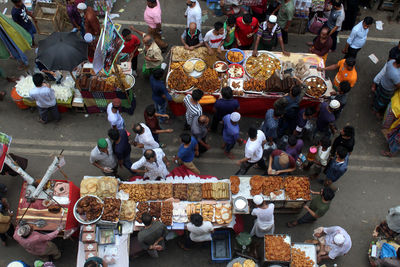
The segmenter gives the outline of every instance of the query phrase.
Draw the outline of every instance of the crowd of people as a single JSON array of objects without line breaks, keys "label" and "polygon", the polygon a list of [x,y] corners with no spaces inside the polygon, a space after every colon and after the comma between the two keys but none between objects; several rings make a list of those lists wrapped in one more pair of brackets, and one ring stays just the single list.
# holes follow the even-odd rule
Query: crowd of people
[{"label": "crowd of people", "polygon": [[[321,189],[313,194],[312,202],[304,206],[305,214],[287,223],[287,227],[295,227],[300,224],[313,223],[326,214],[339,188],[336,183],[346,173],[355,142],[355,128],[348,124],[339,130],[336,124],[345,106],[351,90],[357,82],[356,59],[358,53],[366,43],[369,28],[373,23],[373,18],[368,16],[354,26],[356,20],[349,18],[347,23],[352,30],[342,50],[344,58],[333,64],[317,70],[322,71],[336,71],[331,95],[314,107],[299,107],[305,91],[301,86],[293,86],[288,94],[277,100],[267,112],[261,126],[254,123],[246,129],[247,136],[241,135],[241,121],[240,106],[230,87],[221,88],[221,96],[214,104],[212,118],[203,112],[200,101],[204,94],[202,90],[196,89],[182,99],[186,109],[183,131],[179,133],[180,144],[176,155],[168,155],[162,150],[167,145],[160,141],[160,134],[170,137],[174,130],[168,127],[170,120],[167,110],[168,103],[172,98],[164,83],[165,72],[164,55],[169,47],[162,35],[161,7],[158,0],[148,0],[143,19],[148,27],[145,33],[132,26],[122,29],[121,34],[126,43],[120,56],[130,63],[134,76],[139,75],[138,66],[139,46],[143,43],[144,60],[141,74],[148,77],[153,103],[145,107],[142,122],[126,123],[120,112],[121,100],[117,98],[107,105],[107,118],[110,127],[90,153],[90,163],[106,175],[114,175],[123,180],[137,179],[164,180],[175,163],[185,167],[198,176],[202,171],[196,165],[196,158],[206,157],[206,152],[212,148],[208,140],[210,133],[218,136],[226,157],[232,160],[236,158],[232,150],[237,144],[244,147],[244,156],[236,161],[237,167],[236,175],[244,175],[253,167],[259,169],[260,174],[283,176],[301,172],[309,174],[310,178],[321,183]],[[288,31],[294,16],[295,8],[292,0],[285,0],[280,3],[263,1],[262,5],[249,8],[230,1],[221,1],[220,5],[227,16],[225,21],[216,22],[211,30],[202,33],[202,9],[198,0],[186,0],[187,8],[184,15],[187,19],[186,28],[180,36],[180,43],[189,51],[205,45],[210,55],[234,47],[252,51],[253,56],[257,56],[259,50],[273,50],[278,45],[285,56],[291,55],[284,47],[288,42]],[[15,231],[10,223],[12,215],[6,207],[0,218],[5,226],[0,228],[0,236],[5,246],[6,232],[31,254],[39,256],[50,256],[55,260],[61,257],[61,253],[52,241],[62,228],[46,235],[35,232],[27,225],[18,227]],[[390,51],[388,61],[374,79],[372,90],[374,94],[373,109],[377,115],[382,115],[396,90],[400,89],[400,43]],[[330,11],[325,23],[319,27],[316,37],[309,44],[309,51],[327,60],[328,54],[336,51],[337,37],[347,14],[344,9],[342,0],[332,0]],[[78,31],[89,45],[88,58],[93,61],[94,49],[100,34],[100,24],[94,10],[81,1],[67,0],[67,9],[74,31]],[[318,262],[344,255],[351,249],[351,238],[345,230],[338,226],[316,228],[313,240],[308,241],[318,245]],[[165,249],[166,226],[146,213],[141,218],[145,226],[138,234],[137,239],[143,249],[152,257],[158,257],[158,252]],[[48,113],[57,121],[61,118],[58,112],[53,89],[46,83],[42,74],[33,74],[34,87],[29,96],[36,101],[39,113],[39,121],[44,124],[49,122]],[[274,232],[274,204],[265,202],[261,195],[256,195],[253,200],[255,207],[250,214],[256,217],[251,232],[252,236],[261,237]],[[185,250],[193,248],[195,243],[209,241],[214,230],[211,223],[204,221],[200,214],[192,214],[187,228],[188,232],[178,244]],[[28,16],[35,20],[21,0],[13,0],[12,18],[32,35],[33,47],[36,30]],[[400,126],[390,132],[389,141],[390,151],[383,154],[392,157],[400,148]],[[85,266],[100,266],[100,259],[89,259]],[[132,162],[132,147],[137,149],[135,153],[140,155],[138,161]],[[128,170],[130,176],[122,177],[120,168]],[[302,153],[313,155],[305,159]]]}]

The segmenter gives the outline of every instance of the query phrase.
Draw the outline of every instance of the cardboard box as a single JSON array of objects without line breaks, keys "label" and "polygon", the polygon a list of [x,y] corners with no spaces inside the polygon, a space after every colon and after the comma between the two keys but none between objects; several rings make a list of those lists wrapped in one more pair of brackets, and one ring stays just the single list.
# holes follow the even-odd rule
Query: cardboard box
[{"label": "cardboard box", "polygon": [[82,242],[85,243],[91,243],[95,242],[96,237],[94,233],[83,233],[82,236]]},{"label": "cardboard box", "polygon": [[94,252],[91,251],[89,252],[85,252],[85,260],[86,260],[91,257],[94,257],[98,255],[97,252],[98,251],[92,251]]},{"label": "cardboard box", "polygon": [[85,252],[93,252],[93,251],[97,252],[98,246],[98,244],[96,243],[86,243],[85,245],[84,243],[84,248]]},{"label": "cardboard box", "polygon": [[90,232],[94,233],[96,229],[96,225],[94,224],[90,224],[92,225],[87,225],[83,226],[83,232]]}]

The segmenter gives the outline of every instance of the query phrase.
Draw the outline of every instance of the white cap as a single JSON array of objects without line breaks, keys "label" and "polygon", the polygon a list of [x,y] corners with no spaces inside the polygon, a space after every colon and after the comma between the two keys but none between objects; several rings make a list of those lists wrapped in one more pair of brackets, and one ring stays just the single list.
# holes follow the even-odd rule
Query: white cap
[{"label": "white cap", "polygon": [[197,2],[197,0],[191,0],[191,2]]},{"label": "white cap", "polygon": [[334,242],[335,244],[340,246],[341,244],[342,246],[345,241],[345,239],[344,235],[339,233],[340,234],[336,234],[334,237]]},{"label": "white cap", "polygon": [[20,226],[17,231],[17,235],[21,237],[25,237],[26,236],[30,233],[31,229],[31,228],[27,223],[26,225]]},{"label": "white cap", "polygon": [[84,38],[85,42],[90,43],[94,40],[93,35],[90,33],[86,33],[84,36]]},{"label": "white cap", "polygon": [[331,100],[329,106],[330,108],[334,109],[338,109],[340,106],[340,102],[338,100],[334,99],[335,100]]},{"label": "white cap", "polygon": [[230,119],[230,120],[234,122],[238,122],[240,120],[241,116],[238,112],[233,112],[232,114],[231,112]]},{"label": "white cap", "polygon": [[82,10],[86,10],[87,9],[87,5],[84,3],[79,3],[77,6],[78,9]]},{"label": "white cap", "polygon": [[10,263],[6,266],[9,267],[24,267],[24,263],[23,265],[22,263],[18,261],[14,261]]},{"label": "white cap", "polygon": [[261,195],[257,195],[253,197],[253,200],[254,204],[259,205],[261,205],[263,202],[263,197]]},{"label": "white cap", "polygon": [[268,21],[271,23],[276,23],[277,21],[277,16],[273,15],[270,15]]}]

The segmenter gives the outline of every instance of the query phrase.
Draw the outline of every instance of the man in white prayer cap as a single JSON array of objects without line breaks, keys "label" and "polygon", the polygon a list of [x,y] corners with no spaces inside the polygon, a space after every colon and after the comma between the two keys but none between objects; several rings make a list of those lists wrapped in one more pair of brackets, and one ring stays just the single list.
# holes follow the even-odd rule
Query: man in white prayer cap
[{"label": "man in white prayer cap", "polygon": [[85,33],[91,33],[95,38],[99,36],[100,34],[100,24],[95,12],[93,8],[92,7],[88,7],[85,3],[79,3],[77,6],[79,13],[80,11],[81,17],[83,14],[84,20]]},{"label": "man in white prayer cap", "polygon": [[90,62],[93,62],[93,59],[97,43],[97,41],[94,36],[90,33],[86,33],[84,36],[84,39],[85,41],[88,45],[88,58]]},{"label": "man in white prayer cap", "polygon": [[260,238],[264,237],[264,235],[269,234],[274,234],[274,204],[272,203],[267,204],[261,195],[256,195],[253,199],[254,204],[258,207],[253,209],[251,215],[256,216],[257,218],[254,223],[253,227],[250,234],[254,237],[254,235]]},{"label": "man in white prayer cap", "polygon": [[330,227],[321,227],[314,230],[314,237],[319,240],[314,243],[318,244],[317,249],[318,253],[317,258],[318,264],[323,260],[328,259],[332,260],[340,256],[347,254],[351,248],[352,244],[351,238],[347,232],[342,228],[338,226],[334,226]]},{"label": "man in white prayer cap", "polygon": [[233,112],[233,113],[225,115],[223,118],[223,122],[224,126],[223,130],[224,152],[224,153],[228,158],[233,159],[234,155],[230,152],[231,150],[234,146],[237,141],[241,146],[243,142],[244,141],[240,138],[239,133],[240,130],[239,123],[241,117],[240,113],[236,112]]}]

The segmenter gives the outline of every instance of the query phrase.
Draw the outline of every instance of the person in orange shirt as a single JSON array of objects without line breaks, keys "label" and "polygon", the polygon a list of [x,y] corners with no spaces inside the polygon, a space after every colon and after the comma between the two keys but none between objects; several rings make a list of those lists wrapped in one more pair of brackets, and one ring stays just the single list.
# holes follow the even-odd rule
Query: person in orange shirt
[{"label": "person in orange shirt", "polygon": [[319,71],[328,70],[333,70],[338,69],[338,71],[334,79],[333,86],[336,91],[338,91],[337,87],[338,88],[340,83],[345,81],[349,82],[350,86],[353,88],[357,80],[357,72],[355,68],[355,64],[356,62],[355,58],[349,57],[350,58],[340,60],[337,63],[324,68],[317,67]]}]

